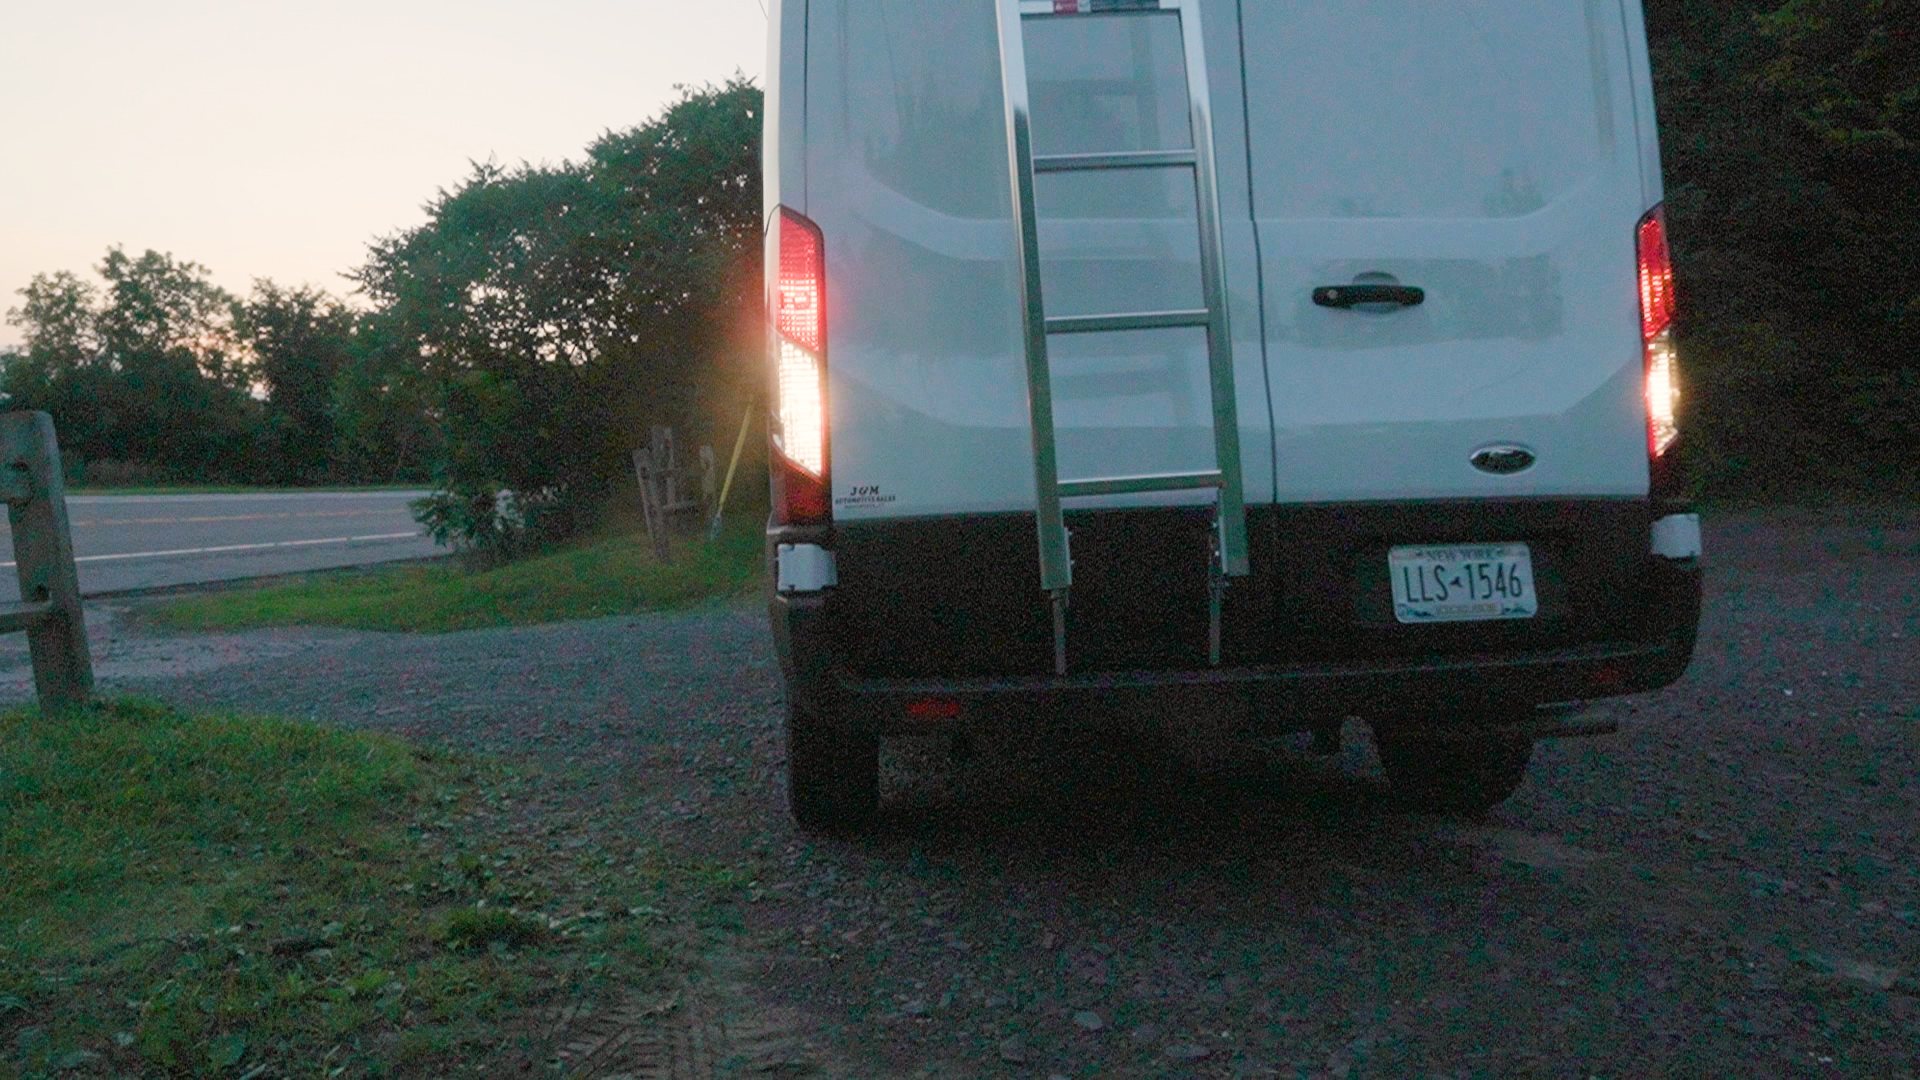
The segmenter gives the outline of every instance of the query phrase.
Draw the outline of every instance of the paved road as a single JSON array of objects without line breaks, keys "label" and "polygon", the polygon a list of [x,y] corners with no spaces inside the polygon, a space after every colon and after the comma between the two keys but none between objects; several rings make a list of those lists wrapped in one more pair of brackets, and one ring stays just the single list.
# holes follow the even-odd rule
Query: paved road
[{"label": "paved road", "polygon": [[[81,587],[85,594],[234,579],[429,556],[440,550],[421,533],[406,504],[423,491],[374,491],[180,495],[70,496],[68,503]],[[0,528],[0,601],[18,598],[10,530]]]}]

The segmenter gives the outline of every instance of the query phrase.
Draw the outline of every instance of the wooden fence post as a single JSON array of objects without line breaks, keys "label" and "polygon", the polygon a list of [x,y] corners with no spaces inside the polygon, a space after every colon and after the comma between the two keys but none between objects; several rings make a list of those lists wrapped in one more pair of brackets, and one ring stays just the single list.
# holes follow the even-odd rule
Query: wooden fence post
[{"label": "wooden fence post", "polygon": [[639,447],[632,452],[636,475],[641,494],[643,521],[657,559],[664,564],[672,558],[665,505],[665,493],[661,475],[663,470],[650,447]]},{"label": "wooden fence post", "polygon": [[716,454],[711,446],[701,446],[697,453],[697,463],[682,462],[677,452],[675,437],[671,426],[652,426],[648,444],[632,450],[632,457],[641,492],[643,519],[657,558],[664,563],[672,557],[670,541],[675,520],[695,518],[719,501]]},{"label": "wooden fence post", "polygon": [[48,413],[19,411],[0,414],[0,497],[7,502],[21,601],[0,606],[0,631],[26,630],[38,697],[44,711],[53,712],[84,704],[90,697],[93,679],[65,501],[64,483],[55,429]]}]

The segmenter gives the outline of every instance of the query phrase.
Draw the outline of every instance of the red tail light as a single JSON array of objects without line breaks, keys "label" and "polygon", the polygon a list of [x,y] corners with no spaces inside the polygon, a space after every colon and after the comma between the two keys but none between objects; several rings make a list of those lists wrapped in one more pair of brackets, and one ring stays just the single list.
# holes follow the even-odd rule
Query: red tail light
[{"label": "red tail light", "polygon": [[778,212],[777,263],[772,292],[774,416],[770,426],[775,453],[773,476],[775,512],[780,523],[801,524],[826,523],[830,517],[827,459],[826,348],[824,239],[817,225],[784,206]]},{"label": "red tail light", "polygon": [[1662,206],[1656,206],[1641,219],[1636,231],[1643,340],[1645,389],[1649,456],[1656,459],[1663,455],[1677,438],[1678,374],[1673,329],[1676,308],[1673,275]]},{"label": "red tail light", "polygon": [[1675,311],[1671,262],[1665,231],[1663,206],[1657,206],[1641,219],[1637,229],[1639,277],[1644,337],[1650,338],[1671,326]]},{"label": "red tail light", "polygon": [[910,718],[918,720],[949,720],[958,718],[962,712],[961,703],[956,699],[940,697],[928,697],[916,699],[908,703],[906,711]]},{"label": "red tail light", "polygon": [[803,348],[817,354],[824,351],[824,254],[821,233],[811,221],[783,207],[780,212],[779,265],[777,288],[777,331]]}]

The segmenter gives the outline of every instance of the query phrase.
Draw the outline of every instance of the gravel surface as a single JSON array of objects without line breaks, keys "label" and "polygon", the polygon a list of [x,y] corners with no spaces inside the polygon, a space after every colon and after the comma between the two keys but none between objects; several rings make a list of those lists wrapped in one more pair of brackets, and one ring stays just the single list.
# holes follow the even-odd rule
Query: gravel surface
[{"label": "gravel surface", "polygon": [[[91,623],[102,686],[191,704],[276,712],[572,765],[582,793],[564,810],[609,838],[644,834],[738,865],[755,878],[735,929],[712,940],[699,995],[702,1031],[746,1030],[780,1070],[854,1076],[1920,1076],[1920,515],[1877,510],[1728,514],[1709,525],[1708,609],[1693,670],[1674,689],[1602,705],[1623,727],[1614,737],[1543,744],[1520,793],[1480,820],[1406,815],[1391,805],[1361,725],[1350,725],[1340,755],[1312,760],[1293,745],[1244,747],[1230,773],[1202,773],[1113,738],[989,738],[960,761],[932,740],[889,743],[882,827],[859,843],[798,837],[783,813],[780,687],[761,612],[751,605],[436,636],[285,630],[186,638],[141,628],[136,600],[95,607]],[[30,695],[18,636],[0,656],[0,698]]]}]

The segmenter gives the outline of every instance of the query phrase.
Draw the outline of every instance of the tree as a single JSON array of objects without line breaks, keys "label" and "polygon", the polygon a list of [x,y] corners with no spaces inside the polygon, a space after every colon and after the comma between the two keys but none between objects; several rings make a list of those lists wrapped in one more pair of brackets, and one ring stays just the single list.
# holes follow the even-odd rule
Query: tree
[{"label": "tree", "polygon": [[24,353],[47,365],[50,372],[74,369],[95,359],[100,352],[96,330],[98,291],[90,284],[67,270],[50,274],[36,274],[19,294],[25,299],[21,307],[7,309],[7,321],[22,327],[25,333]]},{"label": "tree", "polygon": [[1761,31],[1777,48],[1763,70],[1763,82],[1784,94],[1798,120],[1828,145],[1903,156],[1920,151],[1920,0],[1792,0],[1757,18]]},{"label": "tree", "polygon": [[349,361],[354,328],[354,316],[339,301],[312,287],[283,288],[260,278],[248,300],[234,307],[235,330],[251,351],[250,372],[258,392],[264,393],[264,431],[267,470],[280,482],[310,482],[326,479],[335,472],[334,382]]},{"label": "tree", "polygon": [[72,472],[111,476],[113,483],[151,479],[296,483],[324,480],[425,480],[439,451],[433,389],[423,372],[419,344],[396,332],[390,317],[357,314],[318,287],[283,287],[262,278],[244,302],[212,285],[205,267],[151,250],[135,257],[113,247],[97,268],[105,288],[70,272],[35,275],[6,317],[24,330],[25,348],[0,352],[0,388],[11,407],[43,409],[54,415]]},{"label": "tree", "polygon": [[554,168],[478,164],[463,184],[430,203],[427,224],[377,242],[356,278],[387,324],[415,347],[432,382],[445,439],[439,481],[456,506],[485,506],[500,488],[516,492],[536,534],[559,536],[585,525],[626,470],[627,454],[650,422],[702,427],[705,387],[739,377],[722,363],[742,340],[759,337],[747,312],[757,311],[759,242],[759,92],[742,81],[689,93],[653,122],[595,142],[585,163]]},{"label": "tree", "polygon": [[343,475],[357,479],[387,482],[419,482],[429,479],[441,452],[441,439],[434,408],[435,392],[418,351],[383,315],[375,313],[355,318],[346,363],[335,376],[330,410],[335,430],[335,466]]},{"label": "tree", "polygon": [[69,272],[36,276],[21,293],[25,304],[8,312],[9,320],[23,327],[27,350],[9,359],[4,372],[5,389],[16,407],[43,409],[53,414],[68,454],[78,462],[124,462],[135,475],[154,471],[185,479],[251,479],[256,462],[253,434],[260,408],[246,393],[245,363],[231,329],[231,298],[209,282],[204,268],[152,251],[131,258],[116,246],[97,268],[107,287],[101,291]]},{"label": "tree", "polygon": [[412,343],[432,383],[444,434],[441,484],[470,502],[504,488],[526,494],[546,492],[555,514],[534,523],[537,529],[560,534],[578,527],[607,471],[595,455],[605,424],[601,344],[618,330],[607,309],[604,284],[569,255],[598,214],[590,191],[576,171],[524,167],[513,171],[480,164],[464,184],[430,204],[428,224],[378,243],[358,278],[389,326]]},{"label": "tree", "polygon": [[171,255],[148,250],[135,259],[116,246],[110,249],[97,270],[106,283],[105,304],[95,319],[100,346],[110,363],[125,371],[143,364],[167,365],[189,359],[203,377],[221,385],[244,390],[247,384],[246,366],[237,346],[233,317],[234,298],[210,281],[208,269],[198,263],[177,261]]},{"label": "tree", "polygon": [[1757,19],[1760,32],[1773,48],[1758,78],[1797,123],[1799,170],[1830,189],[1835,203],[1835,226],[1844,238],[1846,261],[1836,269],[1845,288],[1834,297],[1837,309],[1821,313],[1853,324],[1879,369],[1920,375],[1913,358],[1920,352],[1920,260],[1913,256],[1920,237],[1920,0],[1791,0]]},{"label": "tree", "polygon": [[95,327],[97,292],[92,285],[67,271],[35,275],[19,293],[24,304],[6,311],[7,321],[22,328],[25,338],[25,349],[11,350],[0,357],[0,388],[8,395],[9,408],[38,408],[52,397],[57,383],[71,380],[84,368],[97,360],[99,352]]},{"label": "tree", "polygon": [[698,362],[676,371],[671,358],[656,357],[649,365],[650,391],[665,408],[655,420],[698,425],[720,412],[732,413],[739,398],[758,384],[763,343],[761,324],[761,91],[741,79],[685,96],[654,121],[624,133],[605,135],[589,147],[585,171],[590,183],[606,191],[616,214],[591,236],[586,255],[615,271],[606,275],[630,324],[639,324],[651,314],[671,336],[679,356]]},{"label": "tree", "polygon": [[96,323],[104,361],[117,376],[122,411],[113,436],[118,448],[107,451],[113,456],[163,467],[184,478],[254,479],[261,461],[255,436],[261,405],[250,397],[248,369],[233,324],[233,297],[211,283],[206,267],[151,250],[132,258],[115,246],[97,268],[107,285]]},{"label": "tree", "polygon": [[1726,489],[1792,488],[1831,482],[1884,483],[1889,471],[1920,468],[1920,267],[1911,254],[1920,238],[1920,176],[1912,150],[1914,87],[1920,76],[1914,0],[1648,0],[1647,13],[1666,175],[1667,207],[1681,301],[1690,451],[1713,485]]}]

